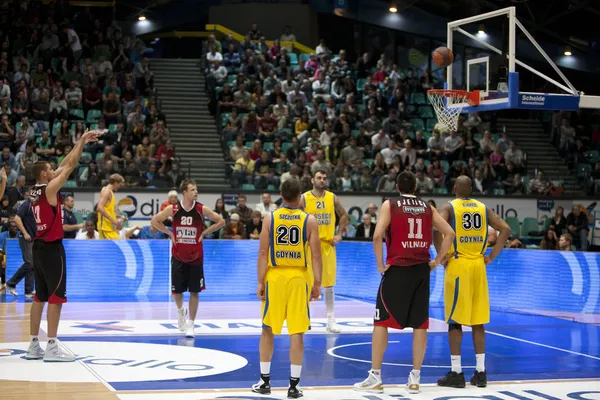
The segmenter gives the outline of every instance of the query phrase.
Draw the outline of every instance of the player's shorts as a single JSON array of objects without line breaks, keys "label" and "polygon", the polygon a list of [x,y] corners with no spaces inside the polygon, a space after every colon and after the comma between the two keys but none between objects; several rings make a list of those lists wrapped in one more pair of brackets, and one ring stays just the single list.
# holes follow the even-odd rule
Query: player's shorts
[{"label": "player's shorts", "polygon": [[[330,242],[324,241],[320,241],[321,254],[322,258],[322,274],[321,287],[330,287],[335,286],[336,282],[336,248]],[[307,248],[307,263],[309,275],[309,286],[312,287],[314,280],[314,274],[312,268],[312,261],[310,249],[310,245]]]},{"label": "player's shorts", "polygon": [[490,309],[486,266],[482,256],[480,259],[451,258],[448,263],[445,273],[444,293],[445,319],[447,323],[454,323],[469,326],[480,325],[488,323],[490,319]]},{"label": "player's shorts", "polygon": [[120,238],[119,234],[117,231],[113,230],[99,230],[99,239],[112,240],[119,240]]},{"label": "player's shorts", "polygon": [[384,273],[378,290],[374,320],[374,325],[397,329],[411,328],[418,329],[429,329],[430,265],[425,263],[412,266],[392,266]]},{"label": "player's shorts", "polygon": [[35,281],[35,292],[34,301],[39,302],[47,302],[50,304],[61,304],[66,302],[66,285],[67,275],[65,250],[61,240],[50,242],[44,242],[36,239],[33,244],[32,251]]},{"label": "player's shorts", "polygon": [[262,302],[261,309],[263,327],[270,327],[274,334],[281,334],[283,324],[286,322],[289,335],[304,333],[310,330],[310,313],[309,309],[310,293],[310,287],[308,281],[309,277],[305,267],[270,267],[267,271],[266,275],[265,292],[266,300]]},{"label": "player's shorts", "polygon": [[191,264],[183,262],[173,257],[171,258],[171,279],[172,287],[171,289],[173,294],[180,294],[187,291],[191,293],[198,293],[205,289],[203,269],[203,265],[202,261],[196,264]]}]

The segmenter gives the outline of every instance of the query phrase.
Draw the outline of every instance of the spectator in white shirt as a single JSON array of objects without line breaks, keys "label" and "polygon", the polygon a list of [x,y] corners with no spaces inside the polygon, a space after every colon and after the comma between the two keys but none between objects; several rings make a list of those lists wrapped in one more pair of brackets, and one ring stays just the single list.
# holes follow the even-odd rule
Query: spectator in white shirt
[{"label": "spectator in white shirt", "polygon": [[330,97],[329,92],[330,94],[330,86],[325,77],[325,74],[321,71],[318,76],[318,79],[314,81],[312,85],[313,93],[313,97],[316,98],[321,97],[324,101],[328,101]]},{"label": "spectator in white shirt", "polygon": [[85,224],[85,228],[80,230],[76,235],[75,239],[78,240],[90,240],[94,239],[98,240],[99,238],[99,234],[95,229],[95,225],[93,221],[91,220],[87,220]]},{"label": "spectator in white shirt", "polygon": [[391,140],[389,136],[388,136],[382,128],[377,135],[373,135],[371,139],[372,144],[374,153],[376,153],[388,147]]},{"label": "spectator in white shirt", "polygon": [[[286,25],[284,29],[284,33],[280,36],[280,42],[296,42],[296,38],[294,34],[291,31],[291,27],[290,25]],[[293,51],[292,47],[290,46],[283,46],[283,48],[286,48],[289,52]]]},{"label": "spectator in white shirt", "polygon": [[445,144],[445,151],[447,155],[448,162],[452,165],[452,161],[460,158],[460,154],[465,144],[461,137],[457,135],[456,131],[452,131],[450,136],[446,138],[444,142]]},{"label": "spectator in white shirt", "polygon": [[562,124],[560,130],[560,137],[559,150],[563,153],[567,153],[570,147],[574,144],[575,130],[570,124],[569,120],[566,118],[562,118]]},{"label": "spectator in white shirt", "polygon": [[217,47],[214,43],[211,47],[210,51],[207,53],[206,58],[208,66],[206,70],[207,73],[211,71],[215,68],[215,64],[218,60],[218,62],[222,62],[223,61],[223,57],[221,53],[217,52]]},{"label": "spectator in white shirt", "polygon": [[467,128],[473,128],[476,132],[478,128],[482,123],[482,121],[477,112],[474,112],[469,115],[469,119],[462,124]]},{"label": "spectator in white shirt", "polygon": [[434,188],[434,184],[431,178],[430,178],[426,175],[425,175],[423,171],[418,171],[416,174],[416,179],[417,193],[421,194],[426,193],[430,193],[432,192]]},{"label": "spectator in white shirt", "polygon": [[333,123],[329,122],[325,124],[325,131],[322,132],[319,139],[321,146],[326,147],[330,146],[334,137],[336,136],[335,132],[333,130]]},{"label": "spectator in white shirt", "polygon": [[434,128],[433,134],[428,141],[428,149],[430,153],[432,158],[436,157],[440,159],[444,152],[445,147],[444,140],[441,136],[440,131]]},{"label": "spectator in white shirt", "polygon": [[393,159],[396,155],[400,155],[401,153],[397,145],[394,140],[390,140],[387,148],[382,149],[380,153],[381,153],[384,158],[384,161],[388,167],[392,165]]},{"label": "spectator in white shirt", "polygon": [[256,205],[255,210],[260,212],[262,217],[264,218],[265,214],[276,210],[277,209],[277,205],[273,203],[271,197],[269,193],[263,193],[261,197],[261,202]]},{"label": "spectator in white shirt", "polygon": [[325,55],[330,53],[330,51],[326,45],[325,41],[324,39],[320,39],[320,43],[319,44],[316,48],[315,51],[317,56],[319,56],[325,54]]},{"label": "spectator in white shirt", "polygon": [[107,61],[105,56],[104,55],[100,55],[96,67],[96,71],[100,76],[105,77],[111,75],[112,75],[112,63],[109,61]]},{"label": "spectator in white shirt", "polygon": [[402,164],[408,168],[412,167],[416,163],[417,155],[416,150],[412,146],[412,142],[409,138],[404,141],[404,148],[400,152],[400,156]]},{"label": "spectator in white shirt", "polygon": [[67,34],[68,40],[68,45],[73,55],[74,60],[78,62],[81,57],[82,51],[82,47],[77,33],[72,29],[70,29],[66,24],[62,26],[63,33]]},{"label": "spectator in white shirt", "polygon": [[521,172],[524,166],[524,155],[522,151],[518,149],[515,141],[510,141],[509,148],[504,155],[505,161],[513,163],[516,171]]}]

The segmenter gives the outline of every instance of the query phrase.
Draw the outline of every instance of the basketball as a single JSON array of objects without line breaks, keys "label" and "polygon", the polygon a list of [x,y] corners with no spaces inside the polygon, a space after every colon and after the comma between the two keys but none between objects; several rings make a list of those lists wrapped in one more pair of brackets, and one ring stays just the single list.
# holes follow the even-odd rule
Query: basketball
[{"label": "basketball", "polygon": [[440,67],[446,67],[453,63],[454,59],[454,55],[451,49],[444,47],[437,47],[432,54],[432,59],[434,64]]}]

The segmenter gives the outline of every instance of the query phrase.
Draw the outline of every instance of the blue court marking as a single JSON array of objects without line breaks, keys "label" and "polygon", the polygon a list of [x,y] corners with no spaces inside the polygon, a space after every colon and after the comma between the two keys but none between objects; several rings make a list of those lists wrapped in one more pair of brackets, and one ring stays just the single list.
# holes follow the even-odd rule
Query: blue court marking
[{"label": "blue court marking", "polygon": [[[600,327],[536,315],[493,313],[492,322],[488,328],[496,334],[489,334],[486,339],[486,365],[490,381],[541,380],[553,379],[600,378]],[[303,386],[349,386],[365,378],[371,355],[371,345],[355,345],[370,342],[371,334],[322,335],[317,334],[305,336],[305,357],[302,379]],[[236,371],[213,376],[164,381],[128,382],[107,382],[118,391],[142,390],[166,390],[236,388],[250,387],[259,378],[258,336],[197,336],[193,346],[235,353],[247,359],[248,365]],[[430,333],[425,361],[427,367],[422,369],[422,383],[433,383],[447,371],[442,367],[450,365],[447,333]],[[277,387],[284,387],[288,384],[289,364],[289,338],[284,335],[275,338],[275,351],[272,363],[272,384]],[[396,364],[411,364],[411,335],[392,334],[384,362]],[[82,341],[129,342],[180,345],[182,337],[133,337],[70,337],[69,341]],[[383,371],[387,384],[404,384],[411,367],[403,366],[385,365]],[[464,337],[462,349],[465,374],[469,378],[475,361],[474,350],[470,336],[467,332]],[[335,347],[334,353],[340,356],[364,361],[353,361],[331,356],[326,351]],[[208,364],[210,360],[198,360]],[[557,349],[540,346],[555,346]]]}]

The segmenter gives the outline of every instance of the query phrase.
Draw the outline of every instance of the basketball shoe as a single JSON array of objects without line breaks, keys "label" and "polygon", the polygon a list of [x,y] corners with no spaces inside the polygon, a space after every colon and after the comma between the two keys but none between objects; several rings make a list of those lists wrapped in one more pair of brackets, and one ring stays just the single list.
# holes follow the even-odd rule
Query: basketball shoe
[{"label": "basketball shoe", "polygon": [[269,375],[262,375],[261,373],[261,377],[258,383],[253,385],[252,388],[252,392],[260,394],[267,395],[271,394],[271,390],[270,381]]},{"label": "basketball shoe", "polygon": [[195,330],[194,332],[195,325],[193,321],[189,321],[185,330],[185,337],[188,338],[194,338],[195,336]]},{"label": "basketball shoe", "polygon": [[183,307],[184,308],[179,309],[178,312],[178,327],[181,332],[185,332],[187,327],[187,323],[186,319],[187,315],[187,309]]},{"label": "basketball shoe", "polygon": [[420,375],[415,374],[412,370],[409,375],[408,380],[406,387],[407,391],[411,394],[418,394],[420,390]]},{"label": "basketball shoe", "polygon": [[337,326],[336,321],[334,317],[328,317],[328,320],[326,328],[326,332],[329,333],[334,333],[336,334],[341,332],[341,329]]},{"label": "basketball shoe", "polygon": [[474,386],[476,386],[482,388],[487,386],[487,376],[485,371],[481,372],[475,370],[474,374],[470,380],[470,384]]},{"label": "basketball shoe", "polygon": [[381,378],[379,375],[374,374],[372,370],[370,370],[367,379],[359,383],[354,384],[354,390],[357,391],[373,393],[383,393],[384,390]]},{"label": "basketball shoe", "polygon": [[74,362],[76,359],[75,355],[64,353],[60,348],[57,342],[55,341],[52,343],[48,343],[45,354],[43,358],[44,362]]},{"label": "basketball shoe", "polygon": [[12,296],[17,297],[18,295],[18,291],[17,293],[16,287],[13,287],[8,285],[6,286],[8,293],[10,293]]},{"label": "basketball shoe", "polygon": [[298,386],[299,382],[299,378],[291,378],[290,376],[290,385],[288,389],[287,396],[288,399],[294,399],[303,397],[303,392]]},{"label": "basketball shoe", "polygon": [[450,371],[443,377],[438,380],[437,383],[438,386],[446,387],[461,388],[465,388],[466,384],[463,372],[459,373],[452,371]]},{"label": "basketball shoe", "polygon": [[22,357],[27,360],[36,360],[44,358],[45,353],[43,349],[41,347],[38,339],[33,339],[35,340],[31,340],[26,354],[26,355]]}]

